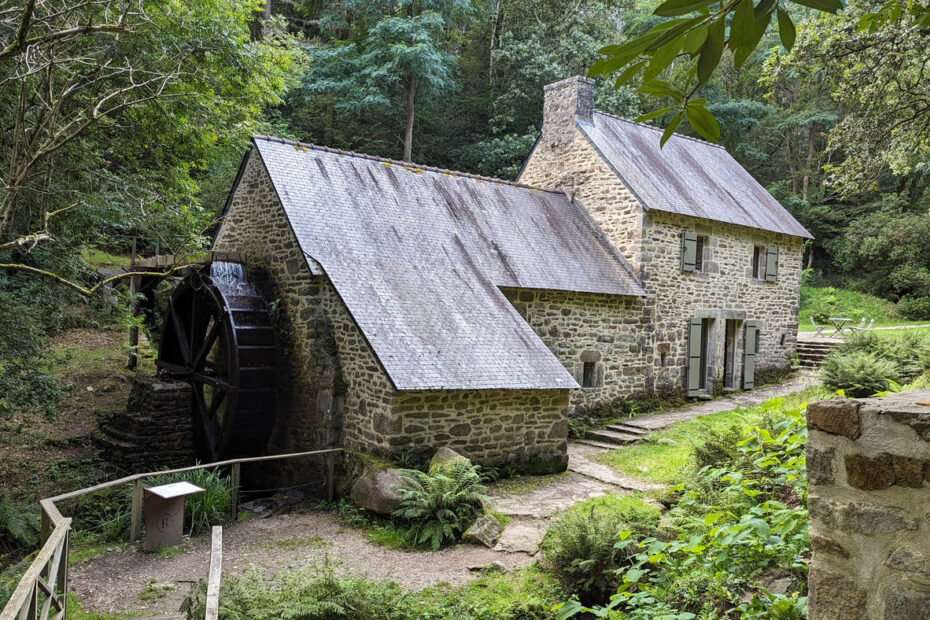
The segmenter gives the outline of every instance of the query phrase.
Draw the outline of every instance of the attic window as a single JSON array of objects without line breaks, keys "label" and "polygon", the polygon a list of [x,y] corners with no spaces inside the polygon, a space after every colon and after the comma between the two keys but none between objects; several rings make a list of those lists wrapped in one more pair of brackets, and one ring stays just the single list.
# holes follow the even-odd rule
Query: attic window
[{"label": "attic window", "polygon": [[596,367],[596,362],[591,361],[583,363],[582,388],[591,388],[595,387]]}]

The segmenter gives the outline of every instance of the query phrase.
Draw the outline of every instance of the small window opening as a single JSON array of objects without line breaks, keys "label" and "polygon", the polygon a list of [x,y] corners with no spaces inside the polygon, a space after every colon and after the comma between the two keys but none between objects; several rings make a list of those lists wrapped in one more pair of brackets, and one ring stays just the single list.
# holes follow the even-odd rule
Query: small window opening
[{"label": "small window opening", "polygon": [[708,237],[704,236],[698,235],[696,241],[695,264],[695,271],[704,271],[704,266],[703,262],[704,254],[704,249],[707,244]]},{"label": "small window opening", "polygon": [[587,388],[591,388],[595,387],[596,366],[596,362],[584,362],[583,367],[582,387]]},{"label": "small window opening", "polygon": [[780,337],[780,346],[784,346],[786,338],[786,334],[782,333]]},{"label": "small window opening", "polygon": [[765,248],[761,246],[754,246],[752,263],[753,271],[753,278],[758,279],[764,279],[764,270]]}]

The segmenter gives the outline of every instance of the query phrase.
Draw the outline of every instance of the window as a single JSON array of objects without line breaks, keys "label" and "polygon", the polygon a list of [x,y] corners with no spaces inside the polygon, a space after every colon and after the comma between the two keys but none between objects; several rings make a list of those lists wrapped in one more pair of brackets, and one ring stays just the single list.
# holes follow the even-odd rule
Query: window
[{"label": "window", "polygon": [[695,257],[695,271],[704,271],[703,258],[704,260],[704,249],[706,245],[708,245],[708,238],[705,236],[698,235],[696,240]]},{"label": "window", "polygon": [[582,387],[587,388],[591,388],[595,387],[596,369],[596,363],[592,361],[583,363],[583,368]]},{"label": "window", "polygon": [[765,248],[757,245],[753,249],[752,267],[753,269],[753,278],[758,279],[765,279],[765,259],[766,255]]}]

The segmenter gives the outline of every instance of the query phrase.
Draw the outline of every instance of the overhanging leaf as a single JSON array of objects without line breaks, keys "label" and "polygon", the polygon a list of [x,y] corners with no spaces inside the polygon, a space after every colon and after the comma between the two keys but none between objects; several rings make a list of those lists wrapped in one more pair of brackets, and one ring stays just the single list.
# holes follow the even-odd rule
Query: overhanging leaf
[{"label": "overhanging leaf", "polygon": [[630,80],[641,68],[647,64],[647,61],[641,61],[627,67],[620,75],[615,82],[615,88],[618,88]]},{"label": "overhanging leaf", "polygon": [[788,13],[782,9],[780,7],[777,12],[777,16],[780,40],[787,51],[791,50],[796,39],[796,29]]},{"label": "overhanging leaf", "polygon": [[722,54],[724,42],[724,18],[720,18],[710,26],[707,37],[701,48],[698,64],[698,79],[701,84],[705,84],[713,73],[719,63]]},{"label": "overhanging leaf", "polygon": [[830,13],[835,13],[843,8],[843,4],[842,0],[790,0],[797,4],[825,12]]},{"label": "overhanging leaf", "polygon": [[707,25],[703,25],[690,31],[686,34],[682,46],[683,50],[692,54],[697,52],[701,47],[706,39],[708,31]]},{"label": "overhanging leaf", "polygon": [[733,13],[733,18],[730,31],[730,40],[729,44],[730,48],[734,50],[740,48],[754,47],[755,31],[755,19],[752,0],[739,0]]},{"label": "overhanging leaf", "polygon": [[658,16],[671,17],[682,15],[695,11],[710,5],[717,0],[668,0],[655,9],[654,14]]},{"label": "overhanging leaf", "polygon": [[660,142],[660,149],[668,140],[672,136],[682,120],[684,116],[684,112],[680,112],[673,117],[663,133]]},{"label": "overhanging leaf", "polygon": [[635,122],[640,123],[655,119],[665,115],[674,110],[678,108],[674,106],[668,106],[640,116],[635,119]]},{"label": "overhanging leaf", "polygon": [[661,47],[654,53],[651,61],[644,71],[643,76],[643,80],[650,80],[654,78],[666,68],[668,67],[675,58],[680,50],[682,39],[676,38]]}]

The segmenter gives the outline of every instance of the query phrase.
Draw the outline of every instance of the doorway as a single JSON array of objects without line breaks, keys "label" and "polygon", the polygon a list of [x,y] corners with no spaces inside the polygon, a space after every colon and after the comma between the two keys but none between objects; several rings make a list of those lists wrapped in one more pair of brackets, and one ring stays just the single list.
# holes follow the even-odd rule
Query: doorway
[{"label": "doorway", "polygon": [[724,353],[724,372],[723,380],[724,388],[729,389],[736,389],[737,372],[736,371],[736,350],[737,336],[739,332],[739,325],[741,321],[732,319],[727,319],[725,326]]}]

